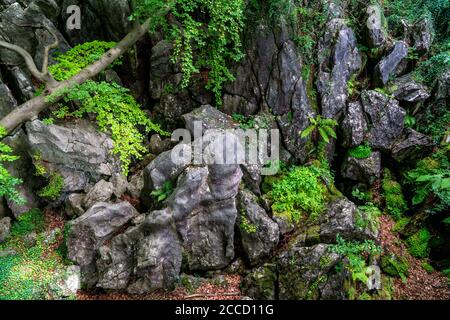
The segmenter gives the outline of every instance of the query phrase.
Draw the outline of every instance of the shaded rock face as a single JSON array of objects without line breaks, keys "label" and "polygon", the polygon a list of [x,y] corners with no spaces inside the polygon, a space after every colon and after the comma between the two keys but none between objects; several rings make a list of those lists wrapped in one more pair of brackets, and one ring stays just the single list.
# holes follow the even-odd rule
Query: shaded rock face
[{"label": "shaded rock face", "polygon": [[0,244],[4,242],[6,240],[10,233],[11,224],[11,220],[9,217],[5,217],[0,219]]},{"label": "shaded rock face", "polygon": [[381,156],[380,152],[373,152],[372,155],[364,159],[360,159],[349,156],[346,157],[343,164],[341,169],[341,173],[342,177],[355,181],[364,183],[366,182],[371,185],[380,178],[381,172]]},{"label": "shaded rock face", "polygon": [[332,19],[326,26],[326,32],[319,44],[319,57],[320,69],[318,79],[318,90],[322,98],[322,115],[328,118],[337,118],[345,108],[348,95],[347,84],[353,74],[359,71],[362,66],[362,60],[356,45],[356,38],[352,29],[348,27],[343,19]]},{"label": "shaded rock face", "polygon": [[371,125],[371,127],[368,133],[368,141],[373,148],[382,150],[389,151],[396,139],[400,137],[404,128],[404,120],[406,116],[406,111],[400,107],[398,101],[392,99],[381,93],[374,91],[366,91],[362,93],[362,102],[365,113],[368,115]]},{"label": "shaded rock face", "polygon": [[368,129],[368,127],[363,108],[360,102],[353,102],[349,104],[344,119],[341,125],[342,130],[343,134],[343,140],[342,145],[347,148],[355,147],[360,145],[363,143],[366,132]]},{"label": "shaded rock face", "polygon": [[392,148],[392,156],[396,161],[400,162],[407,161],[416,160],[427,155],[427,154],[431,153],[435,145],[431,138],[414,130],[408,128],[405,130],[405,134],[403,138],[398,141]]},{"label": "shaded rock face", "polygon": [[115,172],[120,172],[118,162],[112,155],[113,142],[107,135],[100,133],[89,122],[82,122],[75,124],[68,124],[63,126],[53,125],[45,125],[40,120],[35,120],[26,124],[28,136],[28,141],[30,148],[30,153],[40,155],[42,161],[47,162],[76,171],[81,171],[89,174],[95,177],[103,176],[110,176]]},{"label": "shaded rock face", "polygon": [[16,107],[17,107],[17,103],[16,99],[12,95],[11,91],[7,85],[3,83],[1,77],[0,78],[0,118],[2,118],[8,114],[10,112]]},{"label": "shaded rock face", "polygon": [[107,241],[113,238],[116,232],[117,232],[135,217],[140,214],[127,202],[121,202],[116,204],[102,203],[98,203],[93,206],[82,216],[71,222],[69,235],[67,240],[68,258],[80,266],[83,277],[82,281],[89,286],[93,285],[97,282],[95,265],[97,254],[97,250]]},{"label": "shaded rock face", "polygon": [[381,86],[386,85],[392,75],[397,76],[402,73],[405,65],[401,63],[405,61],[408,54],[408,45],[403,41],[399,41],[394,44],[393,48],[389,54],[379,62],[375,68],[375,76],[374,81]]},{"label": "shaded rock face", "polygon": [[406,35],[408,39],[412,44],[415,50],[420,53],[425,53],[429,51],[433,43],[433,27],[432,22],[429,18],[425,18],[418,21],[412,25],[406,25]]},{"label": "shaded rock face", "polygon": [[[237,224],[244,252],[251,266],[259,265],[264,259],[269,257],[279,243],[280,233],[278,224],[271,219],[263,208],[257,203],[257,197],[247,190],[240,190],[238,197],[238,209],[239,213],[237,221]],[[250,226],[250,230],[245,228]],[[256,230],[252,229],[253,226]]]}]

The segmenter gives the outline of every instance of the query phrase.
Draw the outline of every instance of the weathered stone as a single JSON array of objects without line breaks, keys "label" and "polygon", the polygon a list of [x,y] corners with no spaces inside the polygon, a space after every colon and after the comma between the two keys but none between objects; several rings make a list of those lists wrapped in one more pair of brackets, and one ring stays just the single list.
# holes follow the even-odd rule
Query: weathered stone
[{"label": "weathered stone", "polygon": [[200,121],[202,130],[215,129],[231,129],[238,128],[238,126],[231,117],[221,112],[216,108],[215,108],[210,105],[205,105],[200,108],[196,109],[190,113],[182,116],[184,120],[187,128],[193,135],[195,131],[195,123]]},{"label": "weathered stone", "polygon": [[139,198],[141,195],[142,190],[144,187],[144,173],[145,172],[141,171],[131,176],[131,177],[127,186],[127,192],[134,198]]},{"label": "weathered stone", "polygon": [[111,199],[112,196],[114,192],[114,187],[112,183],[104,180],[100,180],[86,195],[84,198],[83,203],[83,207],[87,209],[91,208],[94,204],[101,202],[106,202]]},{"label": "weathered stone", "polygon": [[264,209],[260,207],[257,201],[257,197],[247,190],[240,190],[238,196],[238,210],[239,214],[237,219],[237,223],[242,245],[245,255],[251,266],[255,266],[262,262],[264,259],[269,257],[278,244],[280,235],[279,228],[276,222],[270,219]]},{"label": "weathered stone", "polygon": [[96,176],[101,175],[111,176],[115,172],[120,172],[118,161],[112,156],[113,141],[106,135],[97,131],[89,122],[83,121],[72,124],[68,123],[63,126],[51,125],[45,125],[40,120],[35,120],[26,124],[28,139],[31,153],[40,155],[42,161],[48,162],[66,167],[70,169],[86,172]]},{"label": "weathered stone", "polygon": [[429,51],[433,43],[433,23],[429,18],[424,18],[417,22],[413,25],[408,28],[409,36],[411,40],[416,51],[420,53],[425,53]]},{"label": "weathered stone", "polygon": [[428,99],[431,95],[428,88],[422,84],[417,82],[412,79],[411,75],[405,75],[405,76],[398,78],[394,81],[392,86],[394,90],[393,94],[396,99],[400,101],[403,101],[412,103],[423,102]]},{"label": "weathered stone", "polygon": [[127,190],[128,186],[128,182],[127,177],[120,173],[116,173],[111,177],[110,182],[112,183],[113,187],[113,193],[117,198],[121,198],[125,193]]},{"label": "weathered stone", "polygon": [[70,217],[77,217],[82,215],[85,211],[82,204],[83,204],[85,196],[84,194],[80,194],[74,193],[75,194],[71,194],[66,198],[65,203],[65,213]]},{"label": "weathered stone", "polygon": [[268,263],[258,268],[254,269],[247,275],[243,278],[242,285],[242,290],[244,294],[254,299],[261,300],[276,300],[277,275],[277,271],[276,264]]},{"label": "weathered stone", "polygon": [[0,78],[0,118],[2,118],[12,111],[13,109],[17,107],[17,103],[16,99],[12,95],[11,91],[7,85],[3,83],[1,77]]},{"label": "weathered stone", "polygon": [[327,23],[325,34],[319,43],[319,60],[320,66],[318,82],[318,90],[321,95],[323,116],[330,118],[337,118],[340,113],[342,113],[346,106],[346,102],[348,95],[348,88],[347,84],[351,77],[361,69],[362,63],[361,57],[357,48],[356,38],[352,29],[347,26],[344,19],[333,19]]},{"label": "weathered stone", "polygon": [[5,217],[5,218],[0,219],[0,243],[4,242],[6,240],[10,233],[11,224],[11,220],[9,217]]},{"label": "weathered stone", "polygon": [[342,145],[347,148],[355,147],[363,143],[366,132],[368,129],[367,123],[362,106],[360,102],[353,102],[348,105],[347,111],[344,119],[341,125],[342,130],[343,134],[343,140]]},{"label": "weathered stone", "polygon": [[380,5],[370,5],[367,9],[367,13],[368,17],[367,19],[368,37],[369,43],[372,48],[378,49],[381,47],[385,46],[388,40],[388,30],[387,21],[385,16],[383,10]]},{"label": "weathered stone", "polygon": [[91,286],[97,282],[95,260],[97,255],[97,251],[106,241],[111,239],[115,234],[119,230],[139,214],[129,202],[121,202],[116,204],[98,203],[90,208],[84,215],[71,222],[70,232],[67,240],[68,258],[77,264],[81,269],[83,279],[82,280],[86,285]]},{"label": "weathered stone", "polygon": [[432,139],[427,136],[409,128],[405,130],[405,134],[404,138],[394,144],[392,148],[392,156],[395,160],[399,162],[416,160],[431,153],[435,145]]},{"label": "weathered stone", "polygon": [[371,154],[368,158],[361,159],[353,157],[349,155],[345,158],[341,171],[342,177],[355,181],[360,182],[366,183],[371,186],[376,180],[380,178],[381,170],[381,156],[380,152],[376,151]]},{"label": "weathered stone", "polygon": [[336,254],[329,251],[329,245],[320,244],[312,247],[299,247],[294,244],[291,248],[280,255],[278,260],[279,288],[279,299],[283,300],[332,299],[343,299],[345,294],[342,289],[344,285],[345,278],[342,272],[340,276],[339,282],[341,290],[334,291],[333,297],[323,295],[324,290],[330,280],[336,281],[330,275],[341,258]]},{"label": "weathered stone", "polygon": [[354,203],[345,198],[341,198],[329,203],[327,211],[323,216],[319,223],[320,225],[319,238],[321,243],[334,243],[338,234],[345,239],[358,240],[376,240],[378,236],[378,229],[376,228],[376,222],[366,220],[369,219],[368,218],[365,212],[359,210]]},{"label": "weathered stone", "polygon": [[368,133],[368,140],[371,146],[376,149],[380,149],[386,151],[390,151],[392,145],[402,134],[404,127],[404,120],[406,116],[406,111],[400,107],[397,100],[391,99],[387,96],[381,93],[374,91],[364,91],[362,94],[362,103],[365,111],[369,118],[371,124],[371,128]]},{"label": "weathered stone", "polygon": [[408,45],[403,41],[398,41],[394,44],[393,48],[389,54],[379,62],[375,68],[375,73],[374,80],[378,85],[382,86],[386,85],[392,76],[399,76],[404,70],[404,66],[402,63],[408,55]]}]

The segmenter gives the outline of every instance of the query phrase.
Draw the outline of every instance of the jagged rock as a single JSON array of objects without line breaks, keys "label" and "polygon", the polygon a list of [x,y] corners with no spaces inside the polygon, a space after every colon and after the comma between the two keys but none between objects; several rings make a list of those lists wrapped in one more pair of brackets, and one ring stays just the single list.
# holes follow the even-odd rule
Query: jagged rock
[{"label": "jagged rock", "polygon": [[381,170],[381,156],[380,152],[376,151],[371,154],[368,158],[361,159],[353,157],[349,155],[344,160],[341,171],[342,177],[355,181],[360,182],[366,183],[371,186],[376,180],[380,178]]},{"label": "jagged rock", "polygon": [[436,86],[435,95],[435,100],[444,100],[450,96],[450,71],[445,71],[438,79],[438,81]]},{"label": "jagged rock", "polygon": [[358,240],[376,240],[379,232],[374,221],[369,221],[366,213],[358,209],[354,203],[345,198],[340,198],[329,203],[327,211],[319,221],[320,229],[316,230],[310,229],[307,235],[306,241],[311,244],[317,241],[321,243],[334,243],[338,234],[345,239]]},{"label": "jagged rock", "polygon": [[121,198],[125,193],[127,190],[128,186],[128,182],[127,177],[120,173],[116,173],[111,177],[110,182],[112,183],[113,187],[113,193],[117,198]]},{"label": "jagged rock", "polygon": [[406,116],[406,111],[400,107],[398,101],[376,91],[364,91],[361,96],[364,109],[369,118],[371,125],[371,127],[368,133],[368,140],[371,146],[376,149],[380,149],[386,151],[390,151],[392,145],[402,134],[404,126],[404,120]]},{"label": "jagged rock", "polygon": [[368,18],[367,17],[368,38],[368,42],[372,48],[379,48],[385,46],[388,40],[388,29],[386,17],[384,16],[384,12],[380,5],[371,5],[367,8],[367,12]]},{"label": "jagged rock", "polygon": [[134,198],[138,198],[141,196],[142,190],[144,187],[144,173],[145,172],[141,171],[137,173],[133,175],[132,175],[127,186],[127,192]]},{"label": "jagged rock", "polygon": [[5,218],[0,219],[0,243],[2,243],[6,240],[10,233],[11,224],[11,220],[9,217],[5,217]]},{"label": "jagged rock", "polygon": [[26,124],[30,149],[30,153],[40,155],[42,161],[56,164],[71,169],[85,172],[95,176],[105,175],[110,176],[115,172],[120,172],[118,162],[112,154],[113,142],[107,135],[98,132],[93,125],[86,121],[61,125],[45,125],[39,120],[35,120]]},{"label": "jagged rock", "polygon": [[277,268],[276,264],[271,263],[267,263],[260,267],[253,270],[243,278],[242,285],[241,285],[243,294],[248,296],[254,299],[261,300],[276,300],[277,272]]},{"label": "jagged rock", "polygon": [[15,98],[13,96],[8,86],[2,82],[1,75],[0,77],[0,118],[2,118],[11,112],[13,109],[17,107],[17,102]]},{"label": "jagged rock", "polygon": [[433,43],[433,23],[429,18],[424,18],[410,26],[407,26],[407,35],[412,43],[415,50],[420,53],[425,53],[429,51]]},{"label": "jagged rock", "polygon": [[91,287],[96,281],[96,271],[95,260],[97,255],[97,251],[105,242],[109,240],[124,226],[139,214],[129,202],[121,202],[116,204],[98,203],[93,206],[82,216],[71,222],[69,235],[67,240],[68,258],[80,266],[82,274],[82,282]]},{"label": "jagged rock", "polygon": [[106,180],[101,180],[88,192],[84,198],[83,203],[83,207],[87,209],[91,208],[91,206],[97,203],[102,202],[106,202],[111,199],[115,189],[113,183],[105,181]]},{"label": "jagged rock", "polygon": [[394,97],[398,100],[412,103],[423,102],[428,99],[431,95],[427,87],[417,82],[412,79],[411,75],[406,75],[396,79],[393,83],[394,92],[393,93]]},{"label": "jagged rock", "polygon": [[403,41],[398,41],[394,44],[393,48],[389,54],[379,62],[375,68],[375,76],[374,80],[378,85],[382,86],[386,85],[389,80],[391,76],[399,76],[404,70],[404,64],[402,64],[405,60],[408,55],[408,45]]},{"label": "jagged rock", "polygon": [[84,194],[80,194],[74,193],[75,194],[71,194],[66,198],[65,203],[65,213],[70,217],[77,217],[82,215],[85,211],[83,207],[83,204],[85,196]]},{"label": "jagged rock", "polygon": [[[345,293],[343,289],[345,278],[345,271],[336,275],[332,275],[334,268],[341,259],[337,254],[330,252],[329,245],[321,244],[311,247],[299,247],[294,244],[291,248],[280,255],[277,263],[279,278],[279,300],[331,299],[339,300],[344,299]],[[329,286],[336,286],[342,290],[325,290]],[[332,283],[337,281],[338,285]]]},{"label": "jagged rock", "polygon": [[360,102],[353,102],[349,103],[345,117],[341,125],[342,130],[343,134],[343,140],[342,145],[347,148],[355,147],[363,143],[366,132],[368,129],[367,123],[362,106]]},{"label": "jagged rock", "polygon": [[182,261],[182,248],[179,240],[176,231],[169,227],[154,231],[146,237],[140,240],[137,251],[136,258],[135,275],[139,279],[128,287],[129,292],[135,294],[142,294],[156,289],[165,288],[172,288],[179,275]]},{"label": "jagged rock", "polygon": [[216,108],[215,108],[210,105],[205,105],[201,107],[196,109],[190,113],[183,115],[183,118],[185,122],[187,128],[193,135],[195,132],[195,123],[200,122],[202,126],[200,127],[204,130],[213,129],[233,129],[238,128],[238,126],[231,117],[221,112]]},{"label": "jagged rock", "polygon": [[407,160],[409,161],[417,159],[430,153],[433,149],[435,145],[431,138],[412,129],[408,128],[405,131],[405,137],[401,140],[394,144],[392,148],[392,156],[396,161],[401,162]]},{"label": "jagged rock", "polygon": [[[238,196],[238,212],[240,213],[237,218],[237,223],[242,245],[245,255],[251,266],[255,266],[262,262],[265,258],[269,257],[278,244],[280,235],[278,224],[269,218],[265,210],[257,203],[257,197],[247,190],[240,190]],[[255,228],[251,230],[245,228]]]},{"label": "jagged rock", "polygon": [[348,95],[348,88],[347,84],[351,77],[361,69],[362,65],[362,60],[357,47],[356,38],[352,29],[347,26],[344,19],[333,19],[327,23],[325,34],[319,43],[319,58],[320,68],[318,78],[318,90],[321,95],[323,116],[330,118],[336,118],[345,108]]},{"label": "jagged rock", "polygon": [[51,285],[50,289],[53,293],[53,298],[58,299],[62,299],[73,298],[81,288],[81,269],[77,266],[69,266],[61,276],[61,279],[55,284]]},{"label": "jagged rock", "polygon": [[182,123],[182,116],[187,113],[193,110],[199,106],[199,104],[192,101],[189,92],[183,91],[175,94],[169,93],[163,95],[160,100],[155,107],[154,110],[158,118],[162,119],[165,123],[175,129]]},{"label": "jagged rock", "polygon": [[28,212],[32,209],[39,207],[39,200],[36,196],[33,190],[39,187],[37,180],[35,177],[35,170],[32,164],[32,160],[28,154],[29,149],[25,132],[21,129],[12,135],[5,138],[3,142],[11,147],[14,151],[14,155],[19,156],[19,159],[13,162],[8,162],[4,164],[5,168],[9,171],[11,175],[20,179],[24,182],[16,188],[21,196],[27,201],[23,204],[18,204],[8,199],[6,201],[9,208],[16,218],[23,214]]},{"label": "jagged rock", "polygon": [[171,141],[167,139],[163,140],[160,135],[156,134],[155,134],[151,136],[149,146],[150,152],[156,155],[158,155],[167,150],[170,149],[171,143]]}]

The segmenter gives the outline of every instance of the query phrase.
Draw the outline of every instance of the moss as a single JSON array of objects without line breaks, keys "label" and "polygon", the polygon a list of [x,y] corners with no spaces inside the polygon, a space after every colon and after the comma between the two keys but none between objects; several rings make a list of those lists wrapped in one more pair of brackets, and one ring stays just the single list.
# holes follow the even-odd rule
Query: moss
[{"label": "moss", "polygon": [[328,278],[326,275],[321,275],[309,286],[308,291],[306,295],[306,299],[309,300],[317,300],[319,297],[319,289],[322,284],[326,283],[326,282]]},{"label": "moss", "polygon": [[406,242],[407,243],[410,254],[417,258],[426,258],[429,254],[430,249],[429,244],[431,237],[431,235],[427,228],[423,228],[408,238]]},{"label": "moss", "polygon": [[385,169],[384,177],[382,185],[387,210],[389,214],[393,217],[396,222],[401,219],[408,208],[408,207],[403,194],[401,185],[397,182],[393,180],[390,171],[387,169]]},{"label": "moss", "polygon": [[241,221],[239,225],[240,229],[244,232],[248,234],[253,234],[257,232],[258,230],[258,226],[249,222],[248,218],[247,218],[245,209],[242,209],[240,213],[240,219]]},{"label": "moss", "polygon": [[349,156],[359,159],[364,159],[369,158],[372,154],[373,152],[371,147],[367,144],[364,144],[353,148],[349,150]]},{"label": "moss", "polygon": [[411,218],[407,217],[404,217],[402,218],[396,222],[392,230],[392,231],[396,232],[400,232],[401,233],[411,221]]},{"label": "moss", "polygon": [[366,292],[362,293],[360,296],[359,294],[358,300],[369,301],[367,300],[372,300],[372,296]]},{"label": "moss", "polygon": [[309,243],[320,243],[320,225],[315,225],[309,228],[308,229],[306,233],[306,241]]},{"label": "moss", "polygon": [[11,230],[11,237],[21,237],[31,233],[32,232],[39,232],[43,230],[44,226],[44,217],[42,212],[38,209],[33,209],[28,212],[24,214],[19,217],[17,222],[12,225]]}]

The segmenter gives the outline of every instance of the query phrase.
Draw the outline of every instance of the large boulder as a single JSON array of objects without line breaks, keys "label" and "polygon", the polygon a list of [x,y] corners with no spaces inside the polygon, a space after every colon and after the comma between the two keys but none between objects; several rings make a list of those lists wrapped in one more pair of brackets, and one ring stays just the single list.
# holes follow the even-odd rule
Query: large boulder
[{"label": "large boulder", "polygon": [[360,102],[353,102],[349,104],[344,119],[341,125],[343,136],[343,140],[342,145],[347,148],[355,147],[360,145],[363,143],[368,126],[365,117],[364,111]]},{"label": "large boulder", "polygon": [[114,192],[114,188],[113,183],[105,181],[106,180],[101,180],[92,188],[91,188],[84,198],[83,201],[83,208],[88,209],[93,205],[100,202],[108,202],[111,198]]},{"label": "large boulder", "polygon": [[368,6],[367,11],[367,22],[366,27],[367,25],[368,42],[371,47],[377,49],[381,48],[385,46],[388,40],[388,35],[389,37],[388,30],[387,21],[385,16],[383,10],[380,5],[376,4]]},{"label": "large boulder", "polygon": [[412,75],[405,75],[395,80],[392,85],[393,89],[393,95],[397,100],[412,103],[423,102],[429,98],[431,94],[428,88],[422,84],[412,79]]},{"label": "large boulder", "polygon": [[365,184],[371,185],[380,178],[381,172],[381,153],[377,151],[372,153],[369,157],[363,159],[357,158],[347,155],[344,161],[341,169],[341,173],[342,177],[358,182],[367,183]]},{"label": "large boulder", "polygon": [[257,203],[257,197],[247,190],[240,190],[238,196],[238,210],[239,214],[237,220],[237,224],[244,253],[251,266],[255,266],[259,264],[272,253],[278,244],[280,236],[278,224],[271,219],[263,208]]},{"label": "large boulder", "polygon": [[378,63],[376,67],[375,66],[374,80],[378,85],[382,87],[387,84],[391,77],[392,76],[398,76],[404,71],[405,67],[404,63],[408,55],[408,45],[403,41],[397,41],[394,45],[390,53]]},{"label": "large boulder", "polygon": [[405,132],[404,136],[395,143],[392,148],[392,156],[395,160],[399,162],[408,161],[413,161],[418,159],[431,153],[435,145],[435,144],[431,138],[412,129],[408,128]]},{"label": "large boulder", "polygon": [[83,121],[61,125],[46,125],[39,120],[35,120],[26,124],[30,152],[32,155],[38,155],[42,161],[47,162],[70,169],[87,173],[94,177],[99,177],[103,175],[110,176],[114,173],[121,171],[117,159],[112,155],[113,141],[105,134],[98,132],[94,126],[89,122]]},{"label": "large boulder", "polygon": [[67,241],[68,254],[68,258],[77,264],[81,269],[83,277],[82,282],[91,287],[96,283],[96,264],[97,250],[107,241],[113,238],[117,232],[139,214],[133,206],[127,202],[121,202],[116,204],[104,203],[98,203],[93,206],[83,215],[70,223],[70,230]]},{"label": "large boulder", "polygon": [[389,152],[393,144],[402,134],[404,127],[404,120],[406,116],[406,111],[400,107],[398,101],[389,97],[382,93],[375,91],[364,91],[361,96],[362,103],[366,114],[368,115],[371,125],[371,127],[368,133],[368,141],[373,148]]}]

